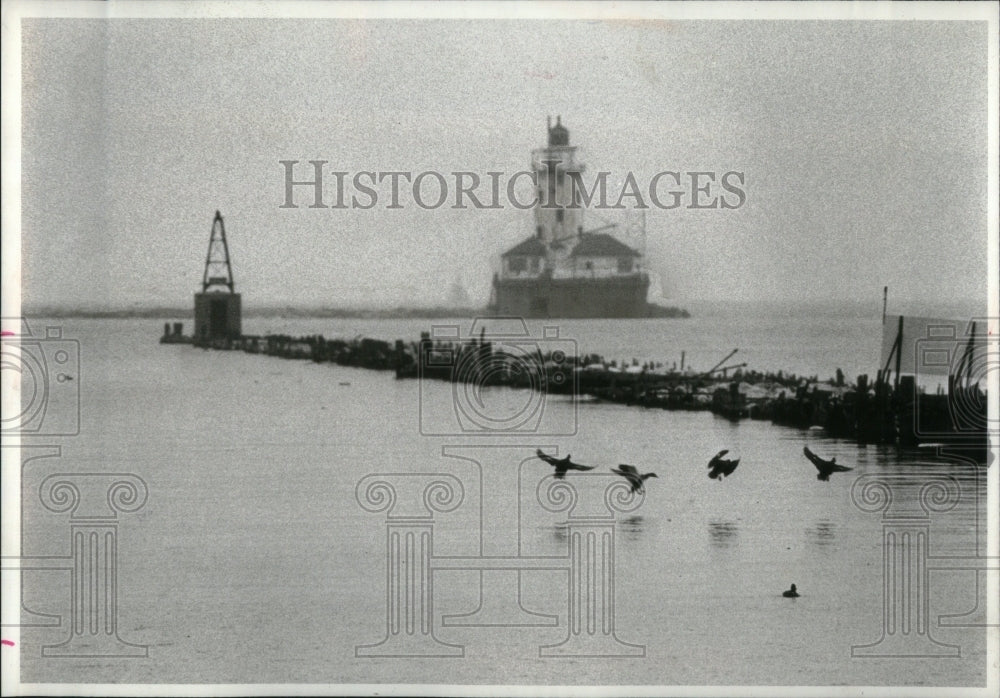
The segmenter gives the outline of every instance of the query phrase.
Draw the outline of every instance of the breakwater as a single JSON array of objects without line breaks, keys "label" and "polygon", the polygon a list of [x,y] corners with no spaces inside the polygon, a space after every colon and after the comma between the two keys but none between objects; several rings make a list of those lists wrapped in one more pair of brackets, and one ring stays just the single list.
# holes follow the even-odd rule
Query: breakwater
[{"label": "breakwater", "polygon": [[482,337],[459,340],[432,339],[425,331],[417,341],[386,341],[372,338],[328,339],[323,336],[247,335],[198,341],[184,335],[176,323],[172,329],[166,325],[160,343],[189,343],[205,349],[228,350],[374,370],[393,371],[398,379],[440,380],[578,396],[647,409],[708,411],[730,420],[755,419],[800,429],[821,428],[827,435],[867,443],[893,444],[912,449],[923,443],[953,444],[983,463],[986,457],[986,397],[977,385],[965,385],[952,376],[947,393],[925,394],[918,389],[913,376],[895,376],[878,371],[873,379],[862,373],[851,383],[839,372],[829,381],[782,372],[758,372],[742,364],[700,372],[654,361],[645,362],[609,360],[597,354],[567,355],[558,350],[545,350],[539,345],[496,342]]}]

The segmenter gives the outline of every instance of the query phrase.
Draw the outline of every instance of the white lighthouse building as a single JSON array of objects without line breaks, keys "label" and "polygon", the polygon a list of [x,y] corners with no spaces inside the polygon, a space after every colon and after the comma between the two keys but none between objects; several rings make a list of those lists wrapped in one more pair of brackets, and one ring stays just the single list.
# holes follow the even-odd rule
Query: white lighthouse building
[{"label": "white lighthouse building", "polygon": [[648,310],[646,299],[650,280],[643,269],[642,254],[603,231],[607,226],[589,232],[583,229],[583,212],[578,187],[573,184],[574,175],[581,184],[584,165],[576,160],[576,147],[569,144],[569,133],[558,116],[555,125],[548,123],[548,141],[546,146],[531,153],[531,166],[537,181],[537,199],[534,209],[535,230],[533,234],[501,255],[501,270],[494,276],[491,308],[499,314],[527,317],[595,317],[646,317]]}]

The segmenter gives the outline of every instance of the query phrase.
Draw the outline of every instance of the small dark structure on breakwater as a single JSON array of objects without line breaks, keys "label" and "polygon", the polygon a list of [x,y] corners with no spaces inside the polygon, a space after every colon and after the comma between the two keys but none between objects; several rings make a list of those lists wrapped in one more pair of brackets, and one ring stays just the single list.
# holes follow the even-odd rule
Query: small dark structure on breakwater
[{"label": "small dark structure on breakwater", "polygon": [[[874,383],[864,374],[848,385],[840,371],[835,379],[824,382],[791,374],[752,371],[742,364],[719,367],[737,351],[733,351],[708,372],[698,373],[655,362],[620,364],[597,355],[567,356],[558,351],[515,352],[482,336],[463,340],[435,340],[425,331],[419,341],[387,341],[363,337],[350,340],[325,338],[321,335],[295,337],[287,335],[247,335],[192,339],[196,346],[341,365],[372,370],[394,371],[397,379],[439,380],[579,396],[649,409],[708,411],[731,420],[757,419],[799,429],[821,427],[828,436],[853,439],[861,443],[888,443],[910,448],[929,442],[958,445],[982,463],[986,458],[986,396],[968,374],[949,377],[949,394],[923,394],[912,377],[885,369],[878,371]],[[173,333],[160,340],[165,343],[180,343],[185,340],[175,324]]]},{"label": "small dark structure on breakwater", "polygon": [[160,339],[160,344],[192,344],[192,338],[183,334],[183,323],[179,322],[174,322],[172,328],[170,323],[164,323],[164,332]]}]

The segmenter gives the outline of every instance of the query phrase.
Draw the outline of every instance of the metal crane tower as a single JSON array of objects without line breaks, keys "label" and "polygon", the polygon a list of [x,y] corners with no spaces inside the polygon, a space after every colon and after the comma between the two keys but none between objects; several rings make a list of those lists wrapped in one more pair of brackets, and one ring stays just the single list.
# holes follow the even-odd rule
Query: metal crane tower
[{"label": "metal crane tower", "polygon": [[221,214],[217,209],[214,219],[207,254],[203,279],[203,292],[207,292],[209,288],[218,285],[224,285],[228,288],[230,293],[234,293],[234,282],[224,224]]},{"label": "metal crane tower", "polygon": [[241,299],[240,294],[235,293],[230,257],[223,219],[220,213],[216,211],[211,231],[202,284],[202,291],[194,295],[195,326],[194,343],[199,344],[214,344],[220,341],[228,343],[241,337]]}]

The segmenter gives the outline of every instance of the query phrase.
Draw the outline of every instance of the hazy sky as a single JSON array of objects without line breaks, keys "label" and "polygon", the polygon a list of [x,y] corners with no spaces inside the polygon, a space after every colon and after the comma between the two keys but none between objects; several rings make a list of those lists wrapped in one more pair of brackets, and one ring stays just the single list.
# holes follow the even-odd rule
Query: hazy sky
[{"label": "hazy sky", "polygon": [[225,215],[237,286],[247,304],[408,305],[442,303],[458,279],[475,302],[485,304],[498,254],[533,232],[531,211],[453,209],[349,210],[284,209],[284,159],[330,160],[329,170],[514,172],[528,166],[530,150],[544,144],[546,115],[561,115],[590,172],[611,171],[613,183],[632,170],[642,182],[660,170],[744,171],[747,203],[737,210],[650,210],[645,243],[655,291],[665,299],[877,299],[887,283],[896,302],[984,298],[986,293],[986,22],[610,22],[606,21],[88,20],[25,20],[23,25],[22,148],[23,302],[27,305],[187,305],[199,285],[214,210]]}]

